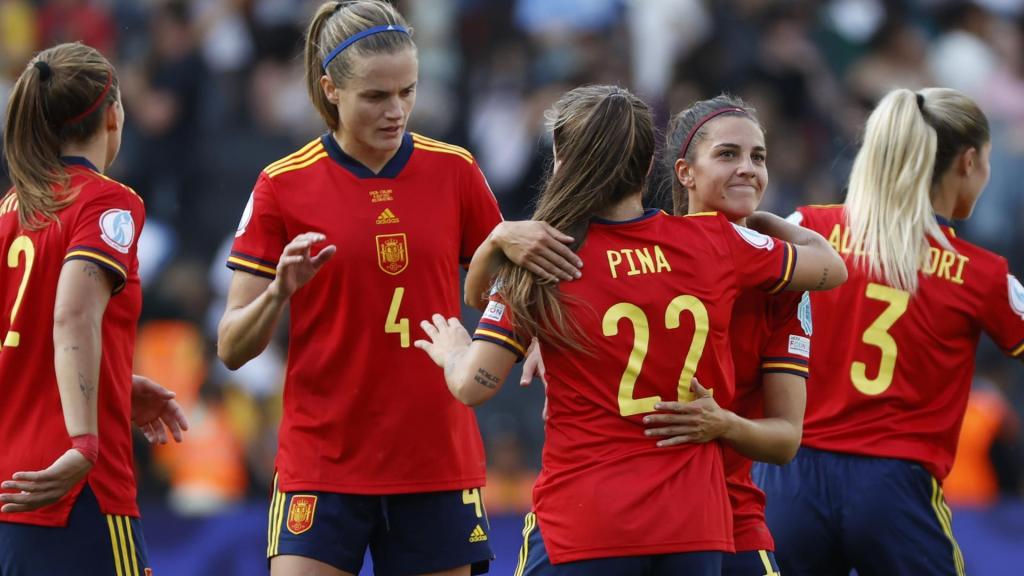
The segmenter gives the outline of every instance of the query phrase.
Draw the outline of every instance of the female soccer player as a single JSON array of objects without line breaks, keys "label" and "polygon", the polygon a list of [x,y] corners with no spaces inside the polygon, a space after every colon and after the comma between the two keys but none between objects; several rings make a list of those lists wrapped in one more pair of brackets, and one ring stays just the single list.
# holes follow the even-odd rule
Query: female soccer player
[{"label": "female soccer player", "polygon": [[[555,168],[540,198],[534,217],[577,239],[574,246],[587,271],[580,280],[554,285],[539,281],[525,268],[503,263],[492,296],[472,343],[458,320],[437,315],[421,325],[430,339],[416,341],[444,371],[450,391],[463,402],[473,406],[493,397],[531,336],[538,336],[546,355],[549,411],[542,472],[534,491],[534,513],[527,518],[518,574],[719,574],[721,551],[732,549],[731,519],[718,446],[708,443],[659,448],[643,434],[642,418],[662,400],[688,401],[693,374],[714,389],[726,392],[733,385],[727,333],[731,305],[741,290],[754,287],[767,291],[807,288],[820,283],[824,269],[843,266],[823,238],[802,234],[799,246],[732,225],[720,213],[678,218],[642,207],[641,196],[654,154],[654,130],[649,107],[627,91],[606,85],[573,89],[559,100],[552,112]],[[490,259],[474,257],[474,267]]]},{"label": "female soccer player", "polygon": [[[669,403],[655,408],[673,413],[647,416],[650,436],[672,436],[658,445],[669,446],[682,442],[705,442],[723,439],[723,461],[732,512],[736,553],[723,556],[722,576],[757,576],[778,571],[772,538],[764,519],[765,496],[753,483],[750,473],[753,458],[782,465],[791,459],[799,447],[806,394],[805,385],[809,362],[810,304],[807,293],[785,292],[773,296],[751,289],[737,297],[729,330],[737,386],[731,404],[724,393],[708,394],[690,404]],[[768,178],[764,133],[754,112],[740,99],[725,95],[698,102],[674,116],[669,127],[666,152],[672,174],[674,212],[680,214],[719,211],[738,226],[764,215],[753,215],[764,193]]]},{"label": "female soccer player", "polygon": [[861,576],[926,574],[963,575],[964,561],[951,531],[951,517],[940,484],[951,468],[970,387],[979,335],[983,330],[1012,357],[1024,356],[1024,288],[1009,272],[1006,260],[956,237],[951,220],[968,218],[989,177],[989,127],[986,117],[974,102],[956,90],[932,88],[914,92],[902,88],[886,95],[868,118],[863,143],[853,165],[845,206],[801,207],[792,218],[825,236],[850,265],[850,280],[841,289],[813,295],[815,362],[811,364],[802,446],[793,462],[783,467],[757,465],[754,476],[768,496],[767,520],[778,545],[778,561],[786,576],[847,574],[852,566]]},{"label": "female soccer player", "polygon": [[316,13],[307,32],[305,57],[309,96],[330,130],[293,154],[267,166],[260,175],[239,226],[228,266],[235,270],[219,332],[218,354],[229,368],[237,368],[261,352],[269,342],[286,304],[290,304],[289,355],[268,538],[268,556],[273,574],[358,574],[368,547],[373,555],[375,570],[387,574],[464,574],[485,569],[492,556],[479,488],[485,479],[483,448],[473,412],[453,399],[428,359],[412,348],[410,318],[422,318],[439,309],[452,316],[459,312],[458,268],[501,219],[495,200],[473,157],[465,150],[405,130],[414,104],[418,70],[416,48],[402,16],[389,4],[373,0],[324,3]]},{"label": "female soccer player", "polygon": [[141,299],[136,248],[145,217],[143,203],[131,189],[102,175],[119,152],[124,118],[115,70],[98,51],[78,43],[60,45],[40,52],[22,72],[9,98],[4,133],[4,153],[14,188],[0,199],[0,256],[5,266],[0,278],[0,390],[6,415],[0,420],[4,448],[0,452],[0,574],[140,575],[149,569],[136,500],[131,430],[133,419],[153,442],[166,442],[166,427],[178,441],[187,424],[171,393],[145,378],[131,376],[133,352]]}]

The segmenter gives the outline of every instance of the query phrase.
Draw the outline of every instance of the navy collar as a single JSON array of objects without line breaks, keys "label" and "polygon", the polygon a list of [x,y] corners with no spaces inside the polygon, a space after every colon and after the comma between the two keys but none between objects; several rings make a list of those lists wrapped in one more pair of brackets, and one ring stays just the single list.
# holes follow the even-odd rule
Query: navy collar
[{"label": "navy collar", "polygon": [[85,157],[77,156],[62,156],[60,159],[64,165],[72,165],[84,167],[96,173],[100,173],[100,170]]},{"label": "navy collar", "polygon": [[630,224],[643,221],[655,216],[661,211],[654,208],[647,208],[641,216],[632,219],[621,221],[610,220],[598,217],[592,217],[591,222],[606,225],[617,225]]},{"label": "navy collar", "polygon": [[952,221],[947,219],[937,214],[936,213],[935,217],[938,224],[952,228],[953,226]]},{"label": "navy collar", "polygon": [[376,178],[397,178],[408,162],[413,152],[413,142],[409,131],[403,134],[402,143],[396,154],[386,164],[379,173],[375,173],[359,161],[345,153],[340,147],[330,131],[321,136],[322,143],[329,156],[342,167],[359,179]]}]

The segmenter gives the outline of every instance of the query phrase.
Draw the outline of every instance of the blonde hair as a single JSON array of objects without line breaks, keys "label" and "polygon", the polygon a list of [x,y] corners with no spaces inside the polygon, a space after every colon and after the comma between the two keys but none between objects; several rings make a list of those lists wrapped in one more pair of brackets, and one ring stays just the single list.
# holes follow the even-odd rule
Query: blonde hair
[{"label": "blonde hair", "polygon": [[868,118],[863,143],[853,163],[845,206],[849,222],[851,243],[855,248],[855,263],[867,269],[869,276],[882,279],[893,287],[913,293],[918,287],[918,273],[927,250],[929,236],[948,249],[952,247],[938,226],[932,204],[932,195],[938,183],[961,151],[972,147],[979,150],[989,139],[989,127],[986,117],[974,102],[959,91],[941,88],[926,88],[917,93],[906,89],[893,90],[884,97]]},{"label": "blonde hair", "polygon": [[4,155],[17,198],[19,222],[22,228],[29,230],[43,228],[50,222],[58,221],[57,213],[75,200],[75,191],[67,189],[69,178],[60,160],[62,144],[88,141],[99,130],[107,107],[118,100],[118,86],[116,73],[106,58],[95,49],[80,43],[65,43],[43,50],[30,61],[16,82],[8,103],[3,137]]},{"label": "blonde hair", "polygon": [[307,30],[305,45],[305,72],[308,94],[314,106],[331,130],[339,130],[340,124],[337,107],[328,100],[320,84],[320,79],[325,73],[337,87],[353,76],[354,55],[389,54],[396,53],[406,49],[416,49],[411,37],[412,32],[388,31],[362,38],[335,57],[324,70],[323,61],[339,44],[358,33],[377,26],[396,25],[408,28],[402,15],[388,3],[377,0],[356,0],[323,3],[316,12]]},{"label": "blonde hair", "polygon": [[[626,90],[615,86],[597,85],[576,88],[562,96],[548,113],[559,169],[548,177],[533,216],[574,237],[573,251],[583,244],[591,217],[643,188],[654,155],[655,135],[651,111],[644,102]],[[532,273],[511,263],[504,263],[495,277],[499,292],[511,309],[517,330],[559,347],[586,351],[581,343],[583,336],[574,320],[565,313],[557,286],[539,283]]]}]

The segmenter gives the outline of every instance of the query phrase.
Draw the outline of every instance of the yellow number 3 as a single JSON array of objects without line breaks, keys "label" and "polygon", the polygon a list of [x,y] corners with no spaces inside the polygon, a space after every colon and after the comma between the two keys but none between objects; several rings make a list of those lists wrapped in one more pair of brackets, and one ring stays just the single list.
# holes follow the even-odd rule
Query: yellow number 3
[{"label": "yellow number 3", "polygon": [[12,269],[18,267],[20,262],[20,255],[24,254],[25,271],[21,278],[19,287],[10,316],[9,330],[4,338],[0,350],[4,347],[18,347],[20,343],[20,333],[13,330],[14,323],[21,305],[28,283],[35,256],[35,249],[33,244],[27,236],[19,236],[12,242],[7,255],[7,266]]},{"label": "yellow number 3", "polygon": [[875,300],[888,303],[888,307],[864,332],[862,342],[881,349],[881,359],[876,377],[872,379],[866,376],[867,368],[865,363],[857,361],[851,365],[851,379],[857,390],[864,394],[873,396],[881,394],[889,388],[892,383],[898,349],[897,342],[888,332],[899,318],[907,311],[910,293],[882,285],[872,283],[867,286],[866,297]]}]

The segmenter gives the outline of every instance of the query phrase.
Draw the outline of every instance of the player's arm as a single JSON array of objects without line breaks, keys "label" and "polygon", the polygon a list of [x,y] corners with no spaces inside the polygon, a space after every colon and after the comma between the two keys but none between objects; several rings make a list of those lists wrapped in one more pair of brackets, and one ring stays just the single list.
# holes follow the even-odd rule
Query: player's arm
[{"label": "player's arm", "polygon": [[773,214],[762,212],[756,212],[747,218],[747,226],[752,229],[792,244],[796,252],[796,259],[792,276],[786,290],[824,290],[834,288],[845,282],[847,278],[847,270],[843,260],[828,243],[826,239],[816,232],[789,222]]},{"label": "player's arm", "polygon": [[422,321],[421,326],[430,340],[418,340],[413,344],[426,352],[437,365],[443,368],[449,391],[461,402],[470,406],[477,406],[493,397],[499,390],[518,358],[517,354],[505,347],[483,340],[471,340],[469,335],[457,318],[446,319],[438,314],[434,314],[431,321]]},{"label": "player's arm", "polygon": [[574,239],[541,221],[522,221],[514,222],[502,221],[495,227],[474,253],[467,274],[464,286],[466,304],[481,310],[485,308],[492,280],[502,262],[509,260],[515,264],[525,268],[542,280],[550,282],[579,278],[582,261],[569,247]]},{"label": "player's arm", "polygon": [[0,487],[20,492],[1,494],[2,512],[22,512],[36,509],[57,502],[90,471],[99,455],[98,420],[99,374],[102,349],[102,324],[104,312],[118,280],[95,263],[84,260],[68,260],[62,267],[58,282],[54,312],[53,337],[55,370],[65,425],[73,446],[44,470],[17,472]]},{"label": "player's arm", "polygon": [[229,289],[226,308],[218,328],[217,353],[228,369],[235,370],[262,352],[270,342],[286,304],[293,294],[312,279],[320,269],[337,252],[334,245],[327,246],[314,256],[311,255],[312,245],[327,240],[323,234],[309,232],[299,235],[286,246],[278,262],[275,276],[273,280],[242,271],[235,271]]}]

